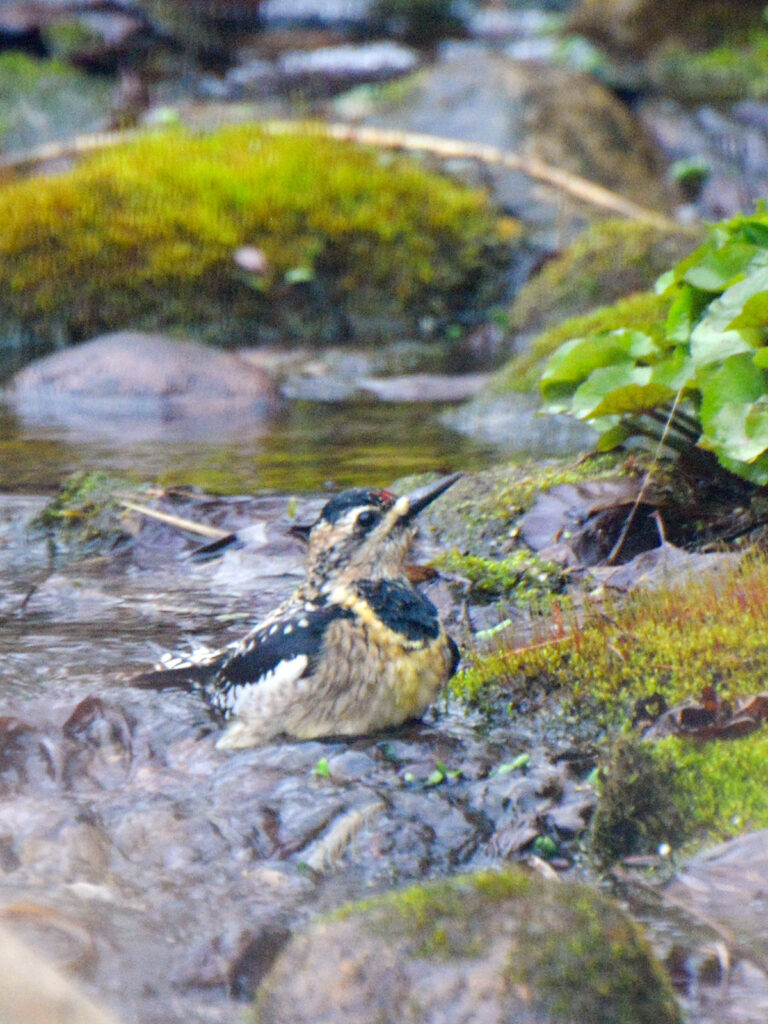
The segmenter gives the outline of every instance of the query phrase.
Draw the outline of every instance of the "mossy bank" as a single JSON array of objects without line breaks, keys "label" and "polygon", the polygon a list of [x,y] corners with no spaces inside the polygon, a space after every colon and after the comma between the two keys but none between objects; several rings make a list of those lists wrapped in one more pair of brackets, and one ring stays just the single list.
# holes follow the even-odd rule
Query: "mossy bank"
[{"label": "mossy bank", "polygon": [[518,226],[497,218],[485,194],[427,172],[413,161],[328,139],[311,129],[272,135],[254,126],[236,126],[199,137],[181,129],[159,131],[92,156],[66,174],[11,183],[0,189],[0,307],[6,339],[77,341],[119,327],[179,329],[221,343],[273,341],[375,340],[398,331],[417,335],[426,323],[439,329],[478,313],[498,298]]}]

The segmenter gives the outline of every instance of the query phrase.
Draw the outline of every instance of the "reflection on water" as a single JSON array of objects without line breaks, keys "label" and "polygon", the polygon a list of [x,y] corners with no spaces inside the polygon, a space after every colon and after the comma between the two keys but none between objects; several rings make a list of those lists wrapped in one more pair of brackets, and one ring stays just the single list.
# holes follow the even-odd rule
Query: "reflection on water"
[{"label": "reflection on water", "polygon": [[438,470],[475,469],[487,464],[498,450],[494,446],[459,435],[439,424],[440,405],[366,401],[327,403],[303,401],[291,402],[285,412],[266,428],[259,426],[222,436],[199,436],[186,440],[127,440],[118,434],[109,440],[100,429],[89,436],[62,426],[25,425],[0,405],[0,489],[47,490],[73,471],[103,469],[168,483],[188,483],[224,493],[273,489],[288,491],[314,491],[330,481],[336,486],[383,484],[410,473]]}]

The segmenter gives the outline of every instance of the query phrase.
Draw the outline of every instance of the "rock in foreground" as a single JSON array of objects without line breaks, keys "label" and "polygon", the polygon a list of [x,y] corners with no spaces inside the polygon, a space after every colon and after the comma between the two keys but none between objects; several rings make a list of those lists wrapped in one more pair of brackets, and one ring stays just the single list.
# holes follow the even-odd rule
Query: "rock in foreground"
[{"label": "rock in foreground", "polygon": [[259,993],[254,1018],[258,1024],[340,1024],[391,1020],[406,1024],[438,1020],[447,1024],[471,1021],[475,1024],[551,1024],[581,1020],[596,1024],[670,1024],[681,1019],[668,982],[633,923],[612,902],[583,886],[547,882],[519,871],[470,875],[354,904],[294,937],[279,957]]}]

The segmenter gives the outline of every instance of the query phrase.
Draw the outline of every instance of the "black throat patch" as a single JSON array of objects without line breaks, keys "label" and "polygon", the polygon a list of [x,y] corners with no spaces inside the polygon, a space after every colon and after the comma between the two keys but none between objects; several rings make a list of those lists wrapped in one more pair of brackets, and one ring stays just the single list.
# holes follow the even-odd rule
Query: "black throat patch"
[{"label": "black throat patch", "polygon": [[410,640],[434,639],[440,634],[440,625],[437,610],[430,600],[403,582],[381,579],[359,581],[356,585],[356,589],[369,605],[375,614],[388,628]]}]

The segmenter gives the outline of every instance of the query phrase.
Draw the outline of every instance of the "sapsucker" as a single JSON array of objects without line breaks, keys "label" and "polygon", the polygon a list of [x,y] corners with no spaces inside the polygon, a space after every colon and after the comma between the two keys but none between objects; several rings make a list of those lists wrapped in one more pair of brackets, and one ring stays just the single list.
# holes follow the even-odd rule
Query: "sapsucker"
[{"label": "sapsucker", "polygon": [[415,532],[414,517],[458,479],[457,473],[399,498],[388,491],[360,488],[345,491],[328,501],[307,533],[307,578],[287,600],[237,642],[197,658],[166,658],[160,668],[137,678],[143,686],[187,685],[202,691],[212,706],[231,722],[216,746],[227,748],[253,746],[282,735],[303,739],[374,732],[421,716],[456,669],[458,648],[444,630],[433,603],[411,585],[404,564]]}]

